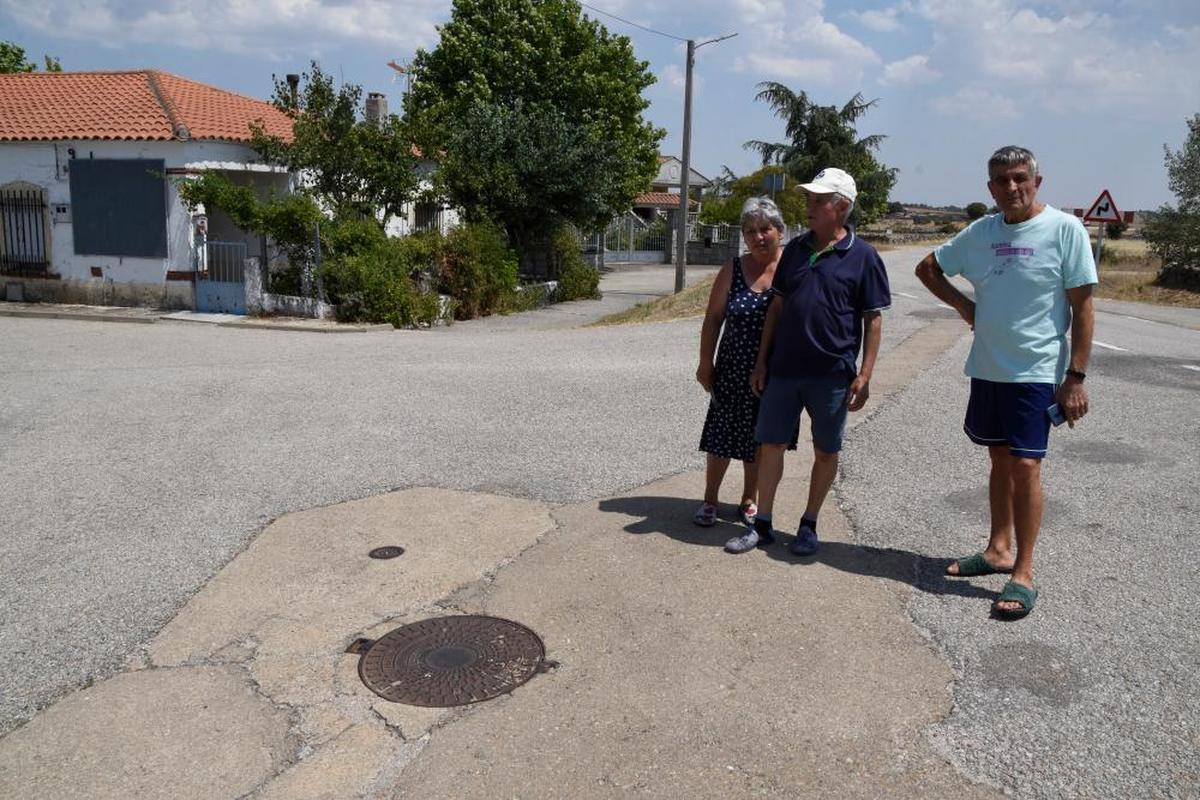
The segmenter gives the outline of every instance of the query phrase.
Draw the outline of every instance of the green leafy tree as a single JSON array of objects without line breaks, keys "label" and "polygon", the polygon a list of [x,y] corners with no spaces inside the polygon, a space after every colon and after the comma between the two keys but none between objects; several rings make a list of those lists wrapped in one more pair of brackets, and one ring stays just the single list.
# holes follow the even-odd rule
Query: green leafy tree
[{"label": "green leafy tree", "polygon": [[336,216],[381,216],[384,220],[401,212],[403,206],[413,198],[418,185],[412,137],[400,117],[392,114],[374,124],[359,117],[362,88],[351,83],[335,87],[331,76],[325,74],[314,61],[310,72],[303,75],[295,96],[287,82],[276,79],[273,104],[293,119],[293,141],[288,141],[266,133],[260,126],[255,127],[252,145],[266,160],[302,174],[305,182],[301,189],[328,208]]},{"label": "green leafy tree", "polygon": [[897,170],[881,164],[874,155],[884,137],[877,134],[859,138],[856,131],[856,123],[877,101],[867,101],[861,93],[855,94],[842,108],[814,104],[804,91],[796,92],[779,82],[762,82],[755,99],[766,102],[775,114],[785,122],[785,142],[750,140],[743,147],[759,153],[764,165],[779,164],[795,179],[806,183],[823,167],[839,167],[854,176],[859,191],[854,218],[864,226],[886,213],[889,194],[895,182]]},{"label": "green leafy tree", "polygon": [[627,207],[656,174],[658,145],[664,133],[641,117],[648,104],[641,92],[655,81],[646,61],[636,59],[629,38],[613,35],[595,21],[585,18],[575,0],[455,0],[450,21],[440,28],[441,40],[434,50],[417,52],[411,71],[413,83],[404,105],[423,149],[439,160],[439,185],[470,219],[490,219],[500,224],[521,253],[523,270],[538,272],[556,232],[564,222],[583,230],[595,230]]},{"label": "green leafy tree", "polygon": [[1200,289],[1200,113],[1187,120],[1188,135],[1182,148],[1176,152],[1164,145],[1168,184],[1177,201],[1176,206],[1164,205],[1144,227],[1144,235],[1151,247],[1163,260],[1159,283]]},{"label": "green leafy tree", "polygon": [[965,209],[966,216],[971,220],[979,219],[980,218],[987,214],[987,204],[980,202],[972,202],[967,205]]},{"label": "green leafy tree", "polygon": [[[708,193],[703,197],[700,221],[706,224],[726,223],[739,226],[742,206],[750,197],[770,196],[770,192],[763,189],[765,175],[784,171],[782,166],[773,165],[764,167],[742,178],[736,178],[729,183],[723,196]],[[791,180],[784,190],[775,193],[774,199],[780,210],[786,224],[793,225],[803,222],[805,207],[805,196]]]},{"label": "green leafy tree", "polygon": [[1109,222],[1105,224],[1105,231],[1107,236],[1112,239],[1121,239],[1124,235],[1128,228],[1128,224],[1123,221],[1116,221],[1114,222]]},{"label": "green leafy tree", "polygon": [[[37,71],[37,64],[26,60],[26,50],[13,42],[0,40],[0,74],[25,73]],[[62,72],[62,67],[57,57],[43,56],[46,72]]]}]

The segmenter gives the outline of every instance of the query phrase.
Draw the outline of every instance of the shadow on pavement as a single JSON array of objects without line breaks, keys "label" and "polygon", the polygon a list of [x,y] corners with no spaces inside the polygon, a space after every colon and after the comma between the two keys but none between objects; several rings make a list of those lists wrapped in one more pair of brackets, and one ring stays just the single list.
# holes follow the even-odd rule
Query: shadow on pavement
[{"label": "shadow on pavement", "polygon": [[[775,560],[799,566],[818,563],[847,573],[886,579],[907,584],[925,593],[993,600],[999,593],[964,581],[947,579],[943,572],[953,559],[933,557],[900,549],[883,549],[836,541],[823,541],[817,554],[807,557],[794,556],[786,550],[793,536],[783,533],[771,547],[757,551]],[[641,496],[615,498],[599,501],[598,510],[642,518],[626,525],[623,530],[636,535],[661,534],[686,544],[722,548],[726,540],[743,529],[740,523],[732,521],[737,509],[730,505],[722,505],[718,524],[710,528],[699,527],[690,521],[697,505],[696,500],[674,497]]]}]

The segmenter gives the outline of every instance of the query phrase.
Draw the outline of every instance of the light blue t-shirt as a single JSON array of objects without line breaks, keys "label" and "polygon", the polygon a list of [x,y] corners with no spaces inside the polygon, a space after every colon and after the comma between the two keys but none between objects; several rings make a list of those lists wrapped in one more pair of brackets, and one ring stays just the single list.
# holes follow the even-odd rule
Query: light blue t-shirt
[{"label": "light blue t-shirt", "polygon": [[1002,212],[981,218],[933,252],[943,273],[951,276],[960,274],[974,286],[976,303],[974,341],[964,369],[968,376],[996,382],[1021,383],[1062,383],[1069,360],[1068,334],[1072,311],[1065,290],[1099,282],[1088,235],[1080,220],[1048,205],[1032,219],[1013,225],[1005,223]]}]

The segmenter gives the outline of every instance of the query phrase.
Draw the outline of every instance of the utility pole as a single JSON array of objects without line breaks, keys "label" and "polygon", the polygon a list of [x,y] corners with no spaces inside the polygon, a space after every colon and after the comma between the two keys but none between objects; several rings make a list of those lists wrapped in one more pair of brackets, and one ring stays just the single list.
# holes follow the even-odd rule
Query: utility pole
[{"label": "utility pole", "polygon": [[705,41],[698,44],[691,38],[687,41],[683,139],[681,158],[682,162],[680,196],[680,205],[676,235],[676,256],[675,293],[681,292],[685,286],[687,248],[687,231],[690,206],[689,202],[690,156],[693,72],[695,52],[699,47],[718,42],[734,37],[738,33],[734,33]]}]

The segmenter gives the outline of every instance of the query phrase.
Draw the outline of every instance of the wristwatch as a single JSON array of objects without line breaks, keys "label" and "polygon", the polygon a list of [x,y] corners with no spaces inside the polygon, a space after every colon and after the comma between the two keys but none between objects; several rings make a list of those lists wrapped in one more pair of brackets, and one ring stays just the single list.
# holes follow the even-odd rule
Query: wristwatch
[{"label": "wristwatch", "polygon": [[1071,369],[1067,369],[1065,374],[1070,377],[1074,378],[1081,382],[1085,380],[1087,374],[1078,370]]}]

